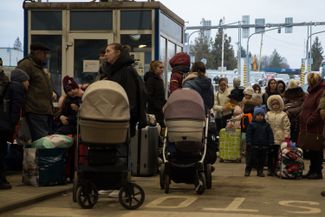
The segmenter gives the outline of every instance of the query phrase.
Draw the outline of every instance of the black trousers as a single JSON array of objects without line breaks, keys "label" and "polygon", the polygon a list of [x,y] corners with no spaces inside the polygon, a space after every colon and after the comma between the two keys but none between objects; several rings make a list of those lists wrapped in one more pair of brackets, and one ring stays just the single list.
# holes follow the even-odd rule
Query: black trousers
[{"label": "black trousers", "polygon": [[216,127],[217,134],[219,135],[219,131],[223,128],[225,128],[227,124],[227,120],[231,118],[232,116],[232,114],[228,114],[230,115],[223,116],[222,118],[217,118],[215,119]]},{"label": "black trousers", "polygon": [[322,169],[323,169],[322,165],[324,156],[323,155],[323,151],[317,151],[309,150],[310,164],[309,172],[312,173],[322,173]]},{"label": "black trousers", "polygon": [[0,182],[2,181],[5,176],[5,164],[4,159],[6,155],[7,151],[7,140],[10,138],[11,132],[2,130],[0,130],[0,180],[1,178]]},{"label": "black trousers", "polygon": [[270,173],[275,173],[276,168],[277,164],[279,151],[280,147],[280,145],[278,145],[274,144],[276,145],[271,145],[269,149],[268,158],[268,169]]},{"label": "black trousers", "polygon": [[246,151],[247,154],[246,159],[246,170],[251,171],[252,168],[255,166],[258,172],[262,172],[263,171],[264,163],[266,159],[268,151],[267,149],[259,147],[249,146]]}]

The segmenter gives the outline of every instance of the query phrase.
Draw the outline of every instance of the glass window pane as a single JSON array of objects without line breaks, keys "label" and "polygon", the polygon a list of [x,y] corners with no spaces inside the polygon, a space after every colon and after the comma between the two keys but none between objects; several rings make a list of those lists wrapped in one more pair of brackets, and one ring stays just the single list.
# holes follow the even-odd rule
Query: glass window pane
[{"label": "glass window pane", "polygon": [[131,49],[131,52],[138,52],[138,56],[141,57],[143,56],[144,60],[140,64],[137,69],[139,74],[142,75],[147,71],[149,70],[149,66],[152,59],[152,55],[151,51],[152,45],[151,34],[121,34],[121,40],[120,40],[122,45],[129,45]]},{"label": "glass window pane", "polygon": [[97,72],[84,72],[84,64],[83,64],[85,60],[98,60],[99,62],[99,56],[100,50],[101,50],[107,46],[107,40],[103,39],[77,39],[75,40],[74,41],[74,76],[76,80],[80,83],[90,83],[94,81],[97,75]]},{"label": "glass window pane", "polygon": [[34,30],[62,30],[62,12],[60,11],[32,11],[31,14],[31,29]]},{"label": "glass window pane", "polygon": [[169,79],[167,75],[168,62],[166,58],[166,46],[167,48],[166,39],[164,37],[160,37],[160,41],[159,48],[160,46],[159,53],[159,58],[163,63],[165,68],[164,69],[164,73],[163,78],[165,85]]},{"label": "glass window pane", "polygon": [[61,50],[62,42],[62,36],[60,35],[32,35],[31,38],[31,43],[40,42],[46,45],[51,49],[49,52],[49,58],[46,67],[50,74],[52,83],[55,90],[60,96],[61,94],[61,90],[62,68],[62,48]]},{"label": "glass window pane", "polygon": [[71,30],[112,30],[112,11],[71,11],[70,14],[70,26]]},{"label": "glass window pane", "polygon": [[183,31],[183,30],[182,26],[178,24],[162,13],[160,13],[160,31],[164,33],[178,42],[182,43]]},{"label": "glass window pane", "polygon": [[142,11],[136,10],[130,10],[126,11],[121,11],[121,30],[140,30],[147,29],[151,30],[152,28],[152,22],[151,11],[149,10]]},{"label": "glass window pane", "polygon": [[176,46],[176,53],[182,52],[182,47],[181,47],[177,45]]}]

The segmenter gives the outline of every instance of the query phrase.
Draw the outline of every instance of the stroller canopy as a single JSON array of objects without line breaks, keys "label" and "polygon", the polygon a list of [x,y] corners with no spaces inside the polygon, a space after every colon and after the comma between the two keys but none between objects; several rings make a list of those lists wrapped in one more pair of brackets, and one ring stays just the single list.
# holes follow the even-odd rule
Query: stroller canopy
[{"label": "stroller canopy", "polygon": [[182,119],[201,120],[205,120],[205,109],[203,100],[199,93],[198,93],[194,90],[187,88],[182,88],[184,89],[179,89],[173,92],[169,97],[164,107],[164,112],[165,118],[166,120],[171,119]]},{"label": "stroller canopy", "polygon": [[83,119],[105,121],[127,121],[130,119],[129,106],[128,98],[126,93],[122,86],[115,82],[106,80],[103,80],[92,83],[86,90],[82,98],[82,103],[80,109],[80,118]]}]

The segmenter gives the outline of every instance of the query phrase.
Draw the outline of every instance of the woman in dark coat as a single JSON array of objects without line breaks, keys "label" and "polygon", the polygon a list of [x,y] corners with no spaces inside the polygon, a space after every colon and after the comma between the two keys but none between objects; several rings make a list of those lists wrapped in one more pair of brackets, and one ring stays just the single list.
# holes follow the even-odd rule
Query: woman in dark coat
[{"label": "woman in dark coat", "polygon": [[297,143],[299,132],[299,115],[302,110],[302,107],[305,96],[305,94],[303,90],[299,85],[299,81],[295,80],[291,80],[288,85],[287,89],[284,93],[284,110],[287,114],[289,118],[291,124],[290,126],[290,130],[291,136],[290,134],[291,141]]},{"label": "woman in dark coat", "polygon": [[118,43],[112,43],[107,46],[105,55],[107,62],[103,63],[100,69],[101,79],[111,80],[120,84],[124,89],[128,97],[130,109],[130,130],[131,136],[135,136],[135,131],[136,123],[139,122],[139,128],[146,126],[145,104],[145,100],[144,91],[144,86],[143,82],[136,71],[133,67],[134,60],[129,54],[129,49],[125,46]]},{"label": "woman in dark coat", "polygon": [[[4,99],[9,100],[1,102],[0,117],[0,189],[10,189],[11,187],[5,176],[4,165],[4,158],[6,153],[7,141],[11,140],[13,136],[14,130],[20,118],[20,116],[25,99],[25,94],[28,89],[29,85],[29,78],[28,74],[20,69],[15,68],[11,73],[11,81],[5,93]],[[8,106],[5,105],[6,102],[8,102]],[[7,108],[6,110],[2,108]]]},{"label": "woman in dark coat", "polygon": [[319,74],[315,73],[310,73],[307,78],[309,87],[308,88],[308,94],[305,98],[302,110],[300,114],[300,129],[298,141],[299,146],[304,149],[309,150],[310,161],[310,165],[308,173],[303,178],[316,179],[323,179],[322,173],[323,151],[323,145],[320,141],[319,145],[314,142],[310,142],[308,138],[305,137],[305,135],[311,135],[317,138],[322,138],[322,134],[323,130],[324,122],[321,118],[319,109],[318,108],[321,97],[325,89],[325,82],[321,78]]},{"label": "woman in dark coat", "polygon": [[270,79],[268,82],[268,84],[266,88],[265,87],[265,92],[262,97],[263,99],[263,104],[266,105],[267,105],[267,101],[268,97],[272,95],[276,95],[278,94],[277,87],[277,81],[274,79]]},{"label": "woman in dark coat", "polygon": [[163,64],[161,61],[155,60],[157,61],[152,61],[150,65],[150,71],[145,74],[144,79],[148,96],[148,107],[147,109],[149,114],[154,114],[158,123],[159,123],[162,128],[164,128],[165,127],[163,111],[162,109],[165,103],[166,103],[165,94],[164,83],[161,76],[162,76],[163,70],[164,69]]}]

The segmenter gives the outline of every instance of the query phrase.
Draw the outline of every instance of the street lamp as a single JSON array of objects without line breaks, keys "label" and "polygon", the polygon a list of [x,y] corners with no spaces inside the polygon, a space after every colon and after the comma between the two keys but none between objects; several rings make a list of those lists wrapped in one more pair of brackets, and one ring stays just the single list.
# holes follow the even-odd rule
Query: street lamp
[{"label": "street lamp", "polygon": [[203,30],[197,30],[192,32],[191,32],[187,38],[186,43],[187,41],[187,47],[186,51],[189,55],[190,41],[190,37],[195,33],[201,32]]},{"label": "street lamp", "polygon": [[281,27],[278,27],[274,28],[261,31],[255,32],[248,36],[247,43],[246,56],[247,72],[247,82],[250,83],[250,78],[249,73],[250,75],[249,71],[250,73],[249,60],[249,41],[252,36],[256,34],[264,34],[264,33],[269,31],[278,30],[278,31],[281,30]]},{"label": "street lamp", "polygon": [[309,38],[310,40],[311,36],[322,33],[325,33],[325,30],[317,32],[311,34],[307,37],[306,48],[306,59],[307,63],[305,68],[305,72],[309,72],[308,70],[309,66],[309,62],[311,57],[310,55],[311,55],[308,48]]}]

